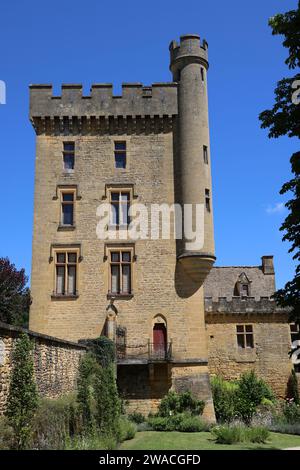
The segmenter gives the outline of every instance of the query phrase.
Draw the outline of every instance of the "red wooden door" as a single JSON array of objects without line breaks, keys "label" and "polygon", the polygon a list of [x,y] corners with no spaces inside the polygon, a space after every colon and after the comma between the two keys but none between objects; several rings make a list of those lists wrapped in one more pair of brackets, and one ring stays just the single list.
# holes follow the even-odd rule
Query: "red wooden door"
[{"label": "red wooden door", "polygon": [[154,325],[153,330],[153,348],[154,352],[160,354],[164,354],[166,350],[166,339],[167,341],[166,329],[165,325],[162,323],[158,323]]}]

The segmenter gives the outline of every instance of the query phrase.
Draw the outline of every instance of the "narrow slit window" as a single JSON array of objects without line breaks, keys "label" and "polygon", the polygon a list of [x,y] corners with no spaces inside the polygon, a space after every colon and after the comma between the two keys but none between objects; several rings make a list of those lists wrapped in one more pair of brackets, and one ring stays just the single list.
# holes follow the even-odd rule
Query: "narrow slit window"
[{"label": "narrow slit window", "polygon": [[210,191],[209,189],[205,189],[205,203],[206,209],[209,213],[211,209],[210,204]]},{"label": "narrow slit window", "polygon": [[115,166],[115,168],[121,169],[125,169],[126,167],[127,160],[126,149],[126,142],[115,142],[114,145]]},{"label": "narrow slit window", "polygon": [[202,66],[201,69],[201,80],[204,81],[204,70]]},{"label": "narrow slit window", "polygon": [[75,143],[73,142],[64,142],[63,145],[63,162],[64,170],[69,171],[70,171],[74,170],[75,162]]},{"label": "narrow slit window", "polygon": [[205,164],[208,164],[208,149],[206,145],[204,145],[203,148],[203,159]]}]

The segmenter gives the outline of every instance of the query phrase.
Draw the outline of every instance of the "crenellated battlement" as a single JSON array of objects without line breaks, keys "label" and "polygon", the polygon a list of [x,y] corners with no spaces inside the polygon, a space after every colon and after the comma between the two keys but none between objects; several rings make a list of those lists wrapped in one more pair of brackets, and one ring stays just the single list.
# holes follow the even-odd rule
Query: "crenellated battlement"
[{"label": "crenellated battlement", "polygon": [[259,301],[252,297],[233,297],[229,300],[225,297],[219,297],[217,301],[213,301],[212,297],[205,297],[205,313],[214,315],[215,314],[229,314],[227,315],[236,314],[271,314],[276,313],[288,315],[288,310],[280,307],[269,297],[260,297]]},{"label": "crenellated battlement", "polygon": [[192,62],[197,62],[208,68],[208,42],[204,39],[201,43],[200,36],[193,34],[188,34],[180,37],[180,41],[179,45],[176,41],[172,40],[169,46],[170,56],[170,68],[173,73],[178,66],[182,67],[182,64]]},{"label": "crenellated battlement", "polygon": [[140,122],[142,128],[147,125],[146,121],[162,121],[164,129],[167,122],[172,125],[173,117],[177,115],[177,83],[156,83],[151,86],[144,86],[139,83],[123,83],[122,88],[122,96],[113,96],[113,86],[109,83],[92,84],[90,95],[84,97],[82,84],[62,84],[60,96],[54,96],[52,85],[42,84],[30,85],[30,118],[37,133],[49,133],[63,130],[71,132],[75,126],[78,133],[84,129],[88,132],[92,130],[99,131],[104,130],[108,131],[112,126],[127,127],[130,120],[132,127],[136,126],[136,121]]}]

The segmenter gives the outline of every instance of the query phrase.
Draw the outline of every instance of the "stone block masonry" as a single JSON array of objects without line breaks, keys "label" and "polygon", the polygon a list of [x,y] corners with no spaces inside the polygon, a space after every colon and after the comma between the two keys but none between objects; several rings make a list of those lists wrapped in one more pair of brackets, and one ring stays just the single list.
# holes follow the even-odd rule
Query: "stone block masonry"
[{"label": "stone block masonry", "polygon": [[9,389],[10,380],[13,367],[13,362],[12,357],[15,344],[22,332],[28,333],[30,338],[34,344],[33,352],[35,376],[39,394],[44,397],[51,398],[57,398],[62,395],[72,392],[76,387],[76,382],[79,362],[81,357],[86,351],[86,347],[69,341],[60,340],[56,338],[37,333],[9,325],[0,322],[0,415],[4,412],[6,405]]}]

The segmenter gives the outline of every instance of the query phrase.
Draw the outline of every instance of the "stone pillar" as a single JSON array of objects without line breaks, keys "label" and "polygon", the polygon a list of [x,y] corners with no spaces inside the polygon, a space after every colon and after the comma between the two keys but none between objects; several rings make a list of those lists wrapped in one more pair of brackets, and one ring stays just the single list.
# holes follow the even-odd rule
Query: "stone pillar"
[{"label": "stone pillar", "polygon": [[107,314],[106,323],[106,332],[107,336],[110,340],[115,341],[116,331],[116,314],[112,311],[111,311]]}]

